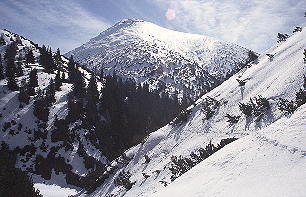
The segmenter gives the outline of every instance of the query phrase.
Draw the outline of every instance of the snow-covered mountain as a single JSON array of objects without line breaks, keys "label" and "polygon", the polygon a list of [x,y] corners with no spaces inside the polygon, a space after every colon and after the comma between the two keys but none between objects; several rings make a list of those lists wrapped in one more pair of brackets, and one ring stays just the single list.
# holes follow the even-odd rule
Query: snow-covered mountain
[{"label": "snow-covered mountain", "polygon": [[[13,42],[16,43],[16,54],[14,58],[14,64],[19,66],[22,71],[21,75],[16,77],[17,86],[21,87],[17,91],[13,91],[8,88],[8,78],[0,79],[0,143],[4,143],[8,144],[10,150],[16,151],[17,155],[16,167],[23,170],[31,173],[35,182],[41,182],[66,186],[67,183],[80,186],[80,179],[86,177],[90,172],[95,170],[97,166],[106,164],[108,160],[90,139],[89,135],[90,131],[82,126],[80,121],[71,122],[66,129],[64,122],[59,123],[58,121],[63,121],[68,113],[68,96],[72,89],[72,84],[64,81],[59,90],[55,91],[55,100],[49,108],[48,117],[46,122],[38,119],[33,113],[35,103],[40,97],[39,95],[45,93],[50,85],[50,81],[55,79],[56,72],[49,73],[38,63],[41,56],[41,49],[31,41],[19,35],[6,30],[0,30],[1,42],[0,49],[2,68],[6,68],[5,54],[6,50]],[[29,96],[29,103],[20,102],[20,96],[22,89],[24,79],[28,85],[30,72],[34,69],[37,69],[38,85],[34,90],[35,95]],[[67,66],[68,60],[62,56],[57,65],[58,66],[56,70],[60,70],[61,76],[68,76]],[[26,56],[31,50],[33,53],[35,63],[26,63]],[[88,83],[91,73],[79,68],[84,75],[84,80]],[[99,82],[97,87],[101,88],[101,83]],[[69,140],[62,138],[66,135]]]},{"label": "snow-covered mountain", "polygon": [[186,33],[178,32],[163,28],[149,22],[139,20],[125,19],[105,31],[85,44],[77,48],[66,54],[67,57],[71,55],[80,63],[95,71],[99,71],[103,67],[105,73],[111,74],[114,72],[123,76],[133,78],[140,83],[147,82],[152,88],[171,92],[175,90],[196,96],[201,95],[214,87],[224,80],[228,76],[238,71],[241,64],[245,64],[253,60],[249,50],[236,45],[205,36]]},{"label": "snow-covered mountain", "polygon": [[[127,150],[118,158],[110,162],[103,153],[108,149],[103,149],[96,135],[99,131],[106,139],[112,139],[112,135],[97,129],[86,123],[90,110],[90,95],[78,99],[75,92],[80,82],[76,83],[70,75],[80,73],[76,79],[83,79],[88,92],[93,73],[76,65],[72,66],[65,57],[52,53],[51,58],[56,64],[53,71],[48,71],[48,65],[42,66],[43,53],[50,54],[49,50],[45,51],[29,40],[6,30],[0,30],[1,69],[6,75],[0,79],[0,135],[1,151],[4,141],[17,156],[16,168],[29,172],[33,177],[37,187],[47,191],[58,190],[59,186],[47,186],[51,184],[75,188],[80,191],[76,196],[108,197],[115,196],[281,196],[305,196],[306,166],[306,142],[305,65],[303,53],[306,43],[306,30],[297,31],[284,42],[280,42],[247,66],[240,66],[253,59],[251,52],[241,47],[202,36],[175,32],[144,21],[126,20],[115,25],[75,51],[75,58],[93,70],[101,66],[109,73],[115,71],[126,77],[133,77],[139,82],[148,82],[152,88],[162,88],[161,83],[171,92],[175,88],[199,95],[224,82],[203,96],[187,109],[182,111],[172,122],[150,134],[139,144]],[[50,96],[51,80],[55,80],[58,72],[63,83],[55,92],[55,99],[41,108],[48,108],[47,121],[40,119],[34,112],[39,102]],[[19,89],[9,90],[8,58],[4,54],[14,41],[16,48],[13,65],[16,70],[15,77]],[[28,84],[32,70],[37,69],[38,87],[34,87],[34,95],[29,95],[29,102],[22,102],[20,96],[28,87],[23,82]],[[97,90],[105,89],[107,77],[98,79]],[[97,122],[107,122],[107,117],[103,113],[97,112],[96,117]],[[82,115],[74,120],[69,114],[79,104],[82,109],[73,114]],[[73,194],[75,191],[65,189],[53,194]],[[33,52],[34,63],[27,62],[29,51]],[[129,103],[129,98],[123,97],[124,101],[115,104]],[[101,107],[103,103],[98,103],[94,108]],[[280,106],[289,112],[281,111]],[[234,75],[225,81],[230,74]],[[121,120],[127,121],[126,116]],[[114,96],[107,99],[114,100]]]},{"label": "snow-covered mountain", "polygon": [[[306,32],[305,28],[300,32],[296,32],[284,42],[280,43],[268,50],[258,58],[258,63],[249,68],[245,68],[208,93],[203,96],[193,105],[188,108],[187,120],[175,121],[152,133],[140,144],[127,150],[123,156],[111,163],[118,168],[112,176],[103,183],[96,191],[89,195],[93,197],[108,196],[124,196],[128,197],[143,196],[186,196],[190,197],[203,196],[306,196],[305,184],[306,180],[306,104],[299,106],[293,114],[285,115],[279,108],[280,99],[295,100],[297,92],[302,88],[303,96],[305,104],[305,90],[303,90],[305,67],[303,60],[303,53],[306,43]],[[170,169],[172,156],[188,157],[192,151],[196,153],[200,147],[204,147],[211,142],[215,144],[228,137],[235,137],[239,139],[224,147],[201,162],[184,174],[172,182]],[[252,97],[252,114],[248,117],[242,113],[239,103],[248,103]],[[108,30],[79,49],[84,51],[84,59],[87,50],[89,51],[93,42],[100,42],[99,38],[107,35]],[[227,114],[238,117],[233,123],[228,122]],[[258,98],[266,98],[269,103],[264,105]],[[132,22],[131,26],[136,29],[142,27]],[[118,32],[119,36],[121,31],[134,31],[129,28]],[[136,22],[145,25],[150,25],[144,22]],[[81,193],[77,196],[88,196]],[[207,105],[208,101],[216,101]],[[125,22],[118,25],[126,26]],[[92,51],[98,51],[93,46]],[[162,33],[161,37],[168,37]],[[245,84],[238,83],[237,79]]]}]

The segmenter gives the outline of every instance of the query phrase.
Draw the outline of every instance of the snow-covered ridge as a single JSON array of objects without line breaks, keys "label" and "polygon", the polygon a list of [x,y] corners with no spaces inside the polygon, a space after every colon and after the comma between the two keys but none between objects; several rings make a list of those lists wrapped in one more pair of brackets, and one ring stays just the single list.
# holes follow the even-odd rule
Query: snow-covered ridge
[{"label": "snow-covered ridge", "polygon": [[146,82],[150,84],[151,88],[165,90],[171,92],[175,89],[179,91],[186,91],[190,94],[195,95],[201,95],[215,85],[224,80],[226,76],[233,72],[237,71],[239,64],[248,62],[248,56],[249,50],[236,45],[205,36],[179,32],[167,29],[146,21],[127,19],[116,24],[88,42],[66,54],[68,56],[73,55],[78,62],[93,70],[98,70],[104,67],[105,73],[110,73],[115,72],[123,76],[132,78],[141,83]]},{"label": "snow-covered ridge", "polygon": [[[43,67],[39,64],[40,52],[38,45],[27,39],[19,35],[6,30],[0,30],[0,35],[4,40],[5,43],[0,43],[1,62],[6,69],[6,63],[4,56],[7,46],[13,42],[17,43],[17,47],[15,59],[15,64],[20,64],[23,72],[22,76],[16,77],[17,84],[20,85],[23,79],[29,80],[29,74],[31,70],[36,69],[37,73],[39,87],[36,87],[36,92],[35,96],[31,96],[28,104],[21,103],[18,98],[21,91],[12,91],[7,88],[7,78],[0,80],[0,143],[4,142],[8,144],[10,149],[13,150],[17,148],[22,149],[26,147],[32,151],[25,150],[23,155],[19,154],[17,158],[16,167],[28,172],[33,172],[33,177],[35,182],[45,182],[48,184],[55,184],[63,186],[67,186],[65,174],[56,172],[55,168],[61,167],[54,163],[50,180],[45,180],[35,172],[35,162],[39,155],[40,157],[47,158],[52,149],[56,149],[55,158],[63,158],[64,163],[71,166],[71,172],[80,177],[84,177],[91,171],[85,167],[84,161],[87,156],[93,158],[102,163],[108,163],[107,159],[98,148],[97,149],[88,138],[89,131],[76,124],[70,124],[70,131],[64,130],[61,132],[72,132],[79,136],[70,144],[72,148],[67,150],[61,141],[52,141],[51,136],[56,128],[54,124],[56,117],[59,119],[64,119],[68,113],[67,105],[68,95],[71,92],[72,84],[64,82],[58,91],[55,92],[55,101],[50,108],[46,129],[41,127],[41,123],[33,113],[34,103],[37,98],[38,89],[43,91],[47,89],[51,79],[55,79],[55,72],[51,73],[47,73]],[[62,56],[62,61],[58,65],[62,75],[68,76],[67,66],[68,60]],[[35,59],[35,63],[26,63],[25,56],[31,49]],[[92,73],[80,68],[78,69],[83,73],[85,81],[88,83]],[[80,155],[77,151],[81,144],[85,150],[84,155]],[[4,124],[10,123],[9,128],[4,129]],[[101,84],[99,81],[97,89],[101,89]],[[44,133],[44,138],[38,135]]]},{"label": "snow-covered ridge", "polygon": [[[303,76],[305,72],[305,65],[303,61],[303,51],[306,44],[306,33],[305,28],[301,32],[297,32],[285,41],[274,46],[257,59],[259,63],[241,71],[205,95],[189,108],[191,112],[187,122],[177,125],[168,125],[152,133],[140,144],[126,151],[126,156],[132,159],[125,165],[121,165],[117,172],[90,196],[96,197],[101,196],[169,196],[276,196],[306,196],[306,191],[304,185],[306,178],[306,162],[305,158],[306,148],[306,129],[305,104],[301,106],[290,116],[286,116],[277,107],[280,98],[294,100],[297,91],[303,87]],[[171,183],[170,179],[171,173],[168,168],[172,156],[187,156],[193,151],[205,146],[211,141],[215,144],[222,139],[230,137],[239,137],[239,139],[214,154]],[[239,109],[238,103],[244,103],[260,95],[267,98],[271,107],[265,114],[259,122],[252,117],[246,118]],[[209,120],[206,120],[205,115],[202,111],[202,101],[209,96],[221,102],[215,113]],[[129,191],[121,186],[115,186],[114,181],[122,170],[131,173],[130,181],[135,183]],[[231,124],[227,122],[226,114],[242,116],[236,124]],[[240,87],[236,79],[244,80],[246,84]],[[160,181],[165,181],[171,184],[165,188]],[[149,156],[150,162],[146,164],[145,155]],[[274,54],[273,60],[264,54]],[[114,160],[111,165],[119,165]],[[150,176],[146,178],[142,173]]]}]

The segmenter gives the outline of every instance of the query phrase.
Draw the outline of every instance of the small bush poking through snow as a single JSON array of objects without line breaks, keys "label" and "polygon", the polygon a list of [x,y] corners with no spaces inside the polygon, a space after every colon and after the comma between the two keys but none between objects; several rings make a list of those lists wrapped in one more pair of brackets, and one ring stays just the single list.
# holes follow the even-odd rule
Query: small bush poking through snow
[{"label": "small bush poking through snow", "polygon": [[190,110],[184,110],[186,109],[182,110],[178,116],[169,124],[174,125],[176,125],[181,124],[185,122],[187,122],[188,118],[189,117],[191,112]]},{"label": "small bush poking through snow", "polygon": [[2,131],[4,132],[9,128],[11,127],[11,123],[10,122],[6,122],[3,124],[3,128]]},{"label": "small bush poking through snow", "polygon": [[246,81],[238,79],[236,79],[239,84],[239,86],[245,86],[246,82]]},{"label": "small bush poking through snow", "polygon": [[255,96],[254,101],[255,99],[255,105],[253,111],[253,115],[256,117],[256,121],[260,121],[263,115],[270,109],[270,105],[268,99],[265,98],[261,96],[260,95],[257,99]]},{"label": "small bush poking through snow", "polygon": [[253,116],[256,118],[255,121],[260,121],[264,114],[270,109],[270,105],[268,99],[265,98],[261,96],[258,96],[258,98],[256,97],[254,98],[255,102],[254,102],[251,98],[249,103],[239,103],[239,107],[243,114],[244,114],[248,117]]},{"label": "small bush poking through snow", "polygon": [[148,155],[144,155],[145,161],[145,163],[149,163],[151,159],[150,159]]},{"label": "small bush poking through snow", "polygon": [[204,99],[202,103],[202,111],[205,115],[205,119],[207,120],[211,118],[215,113],[220,103],[219,101],[213,98],[209,97],[208,97]]},{"label": "small bush poking through snow", "polygon": [[277,42],[279,43],[285,41],[286,41],[287,38],[289,38],[289,35],[287,34],[278,33],[278,37],[277,35],[278,41]]},{"label": "small bush poking through snow", "polygon": [[136,182],[132,182],[129,180],[131,176],[130,172],[121,171],[118,176],[114,181],[115,186],[122,186],[127,190],[131,189],[132,187],[135,183]]},{"label": "small bush poking through snow", "polygon": [[190,157],[186,157],[178,156],[180,157],[172,156],[171,159],[171,163],[169,169],[170,170],[172,174],[170,178],[172,182],[173,181],[180,176],[205,159],[222,148],[226,145],[238,139],[236,138],[228,138],[220,140],[220,143],[215,146],[210,142],[205,148],[201,148],[197,151],[198,153],[191,152]]},{"label": "small bush poking through snow", "polygon": [[248,117],[252,116],[253,106],[253,104],[251,103],[240,103],[238,104],[241,111],[245,116],[246,114],[246,117]]},{"label": "small bush poking through snow", "polygon": [[[302,89],[298,89],[300,90],[296,93],[296,97],[294,102],[293,100],[290,101],[286,99],[280,98],[279,102],[278,103],[278,109],[283,112],[285,113],[285,115],[291,114],[299,107],[306,103],[306,91]],[[306,78],[304,75],[304,89],[306,86]]]},{"label": "small bush poking through snow", "polygon": [[306,91],[301,89],[296,93],[296,102],[297,108],[301,106],[306,103]]},{"label": "small bush poking through snow", "polygon": [[285,115],[291,114],[292,113],[296,110],[296,106],[294,101],[290,101],[286,99],[280,98],[279,102],[278,103],[278,109],[283,112],[285,113]]},{"label": "small bush poking through snow", "polygon": [[242,116],[232,116],[228,114],[227,113],[225,117],[228,118],[227,122],[231,123],[234,124],[232,123],[236,123],[240,120],[238,119]]}]

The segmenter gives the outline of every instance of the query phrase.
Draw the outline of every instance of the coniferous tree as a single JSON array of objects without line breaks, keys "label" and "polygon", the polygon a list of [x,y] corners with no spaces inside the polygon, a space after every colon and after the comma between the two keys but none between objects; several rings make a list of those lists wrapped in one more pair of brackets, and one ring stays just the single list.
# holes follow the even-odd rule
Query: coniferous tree
[{"label": "coniferous tree", "polygon": [[287,115],[293,113],[294,113],[294,112],[297,108],[296,103],[294,101],[290,101],[286,99],[280,98],[280,99],[277,105],[278,105],[278,109],[283,112]]},{"label": "coniferous tree", "polygon": [[19,77],[23,76],[22,63],[21,61],[17,61],[16,64],[16,68],[15,72],[17,77]]},{"label": "coniferous tree", "polygon": [[73,81],[73,85],[72,88],[74,95],[75,96],[80,99],[85,97],[84,96],[86,95],[86,86],[83,74],[77,69],[74,69],[73,71],[75,79],[74,77]]},{"label": "coniferous tree", "polygon": [[296,29],[293,30],[293,34],[294,33],[302,31],[303,28],[298,26],[294,28]]},{"label": "coniferous tree", "polygon": [[300,89],[296,94],[296,106],[299,107],[304,104],[306,103],[306,91],[302,89]]},{"label": "coniferous tree", "polygon": [[256,52],[254,52],[250,50],[249,49],[248,56],[248,61],[253,62],[251,61],[255,61],[258,57],[259,56],[254,53]]},{"label": "coniferous tree", "polygon": [[46,91],[46,97],[50,107],[52,104],[50,104],[56,101],[55,94],[55,85],[53,80],[52,77]]},{"label": "coniferous tree", "polygon": [[47,72],[52,73],[56,68],[56,67],[53,57],[52,52],[50,47],[49,50],[47,52],[47,63],[46,68]]},{"label": "coniferous tree", "polygon": [[83,113],[83,105],[80,100],[75,98],[75,96],[71,93],[69,93],[68,98],[68,115],[67,117],[68,121],[73,122],[81,118]]},{"label": "coniferous tree", "polygon": [[124,150],[140,142],[148,133],[157,129],[169,123],[180,111],[181,107],[177,99],[177,95],[172,95],[172,97],[165,93],[160,96],[158,91],[150,91],[147,84],[137,86],[135,80],[127,79],[123,79],[114,73],[113,76],[105,76],[105,84],[102,89],[98,113],[102,114],[105,117],[106,121],[99,126],[104,130],[103,134],[97,133],[97,137],[101,140],[104,139],[105,146],[109,147],[110,151],[112,151],[110,157],[120,154],[122,149]]},{"label": "coniferous tree", "polygon": [[85,108],[85,117],[88,124],[87,125],[91,127],[92,126],[94,125],[94,122],[98,121],[98,115],[97,115],[98,113],[97,106],[93,99],[93,97],[89,97],[91,96],[87,97],[87,102]]},{"label": "coniferous tree", "polygon": [[131,176],[130,172],[125,172],[124,170],[122,171],[121,171],[114,181],[115,186],[122,186],[127,190],[131,189],[132,187],[136,182],[132,182],[129,180]]},{"label": "coniferous tree", "polygon": [[278,39],[277,43],[278,41],[278,43],[283,41],[287,41],[285,40],[290,36],[287,34],[278,33],[278,37],[277,35]]},{"label": "coniferous tree", "polygon": [[9,89],[13,91],[17,91],[18,90],[18,86],[16,81],[15,70],[15,64],[13,59],[8,59],[7,62],[6,72],[7,80],[7,84]]},{"label": "coniferous tree", "polygon": [[17,53],[17,46],[15,42],[11,42],[6,48],[5,55],[4,54],[4,58],[7,62],[10,58],[11,59],[15,60],[15,57]]},{"label": "coniferous tree", "polygon": [[74,79],[75,75],[75,69],[76,71],[75,64],[72,54],[69,59],[69,61],[67,65],[68,67],[68,78],[69,82],[70,82],[72,83]]},{"label": "coniferous tree", "polygon": [[16,80],[16,73],[17,69],[15,63],[15,57],[17,53],[17,47],[15,42],[12,42],[11,44],[7,46],[4,58],[5,58],[6,62],[6,74],[8,82],[8,86],[10,90],[14,91],[18,90],[18,88]]},{"label": "coniferous tree", "polygon": [[29,76],[30,77],[29,86],[35,88],[33,87],[38,87],[38,83],[37,68],[36,70],[35,68],[31,70]]},{"label": "coniferous tree", "polygon": [[62,61],[61,56],[60,49],[58,48],[54,58],[56,58],[54,59],[58,62],[61,62]]},{"label": "coniferous tree", "polygon": [[100,79],[101,81],[104,77],[104,66],[102,66],[100,72]]},{"label": "coniferous tree", "polygon": [[40,64],[45,68],[46,72],[51,73],[56,69],[56,68],[52,54],[51,48],[49,48],[47,49],[43,44],[43,46],[40,50]]},{"label": "coniferous tree", "polygon": [[28,82],[27,87],[27,94],[31,96],[35,96],[35,92],[36,94],[35,89],[35,88],[31,86],[30,85]]},{"label": "coniferous tree", "polygon": [[0,80],[5,78],[4,74],[4,70],[2,61],[1,54],[0,55]]},{"label": "coniferous tree", "polygon": [[34,51],[30,50],[29,51],[26,55],[26,62],[29,63],[34,64],[35,62],[35,58],[33,54],[33,52]]},{"label": "coniferous tree", "polygon": [[44,44],[40,49],[40,53],[39,62],[43,67],[46,65],[47,60],[46,56],[47,50]]},{"label": "coniferous tree", "polygon": [[88,84],[86,98],[87,104],[86,102],[85,111],[85,117],[89,124],[87,125],[92,125],[93,122],[97,121],[97,113],[98,115],[97,105],[99,98],[99,93],[97,87],[97,83],[96,78],[94,74],[93,73]]},{"label": "coniferous tree", "polygon": [[181,105],[183,109],[187,108],[188,107],[190,103],[186,92],[184,90],[183,95],[183,96],[181,100]]},{"label": "coniferous tree", "polygon": [[15,37],[15,41],[17,45],[22,45],[22,41],[19,35],[16,35]]},{"label": "coniferous tree", "polygon": [[16,63],[15,70],[16,68],[15,73],[16,77],[24,76],[23,75],[22,62],[21,61],[17,61]]},{"label": "coniferous tree", "polygon": [[0,196],[15,197],[42,197],[42,196],[39,192],[39,190],[34,188],[33,182],[31,178],[24,172],[17,168],[15,168],[16,161],[16,157],[17,157],[15,152],[9,150],[8,145],[3,143],[0,148],[0,159],[1,157],[0,164],[1,167],[0,172]]},{"label": "coniferous tree", "polygon": [[57,73],[55,77],[55,90],[60,91],[60,87],[62,86],[62,80],[60,75],[60,71],[58,70],[57,69]]},{"label": "coniferous tree", "polygon": [[61,78],[62,82],[66,82],[67,81],[66,78],[65,73],[63,71],[62,74]]},{"label": "coniferous tree", "polygon": [[96,77],[93,73],[88,84],[87,93],[88,96],[92,98],[95,103],[97,103],[99,98],[99,92],[98,90]]},{"label": "coniferous tree", "polygon": [[45,122],[49,121],[48,120],[49,112],[49,105],[47,97],[44,96],[42,92],[43,91],[38,91],[38,94],[34,102],[34,107],[33,114],[39,119]]},{"label": "coniferous tree", "polygon": [[30,96],[28,93],[28,92],[27,88],[28,90],[27,84],[25,79],[21,81],[21,84],[19,90],[20,92],[18,97],[20,102],[22,102],[28,104],[29,104]]},{"label": "coniferous tree", "polygon": [[5,42],[3,34],[1,34],[0,39],[0,45],[6,45],[6,42]]}]

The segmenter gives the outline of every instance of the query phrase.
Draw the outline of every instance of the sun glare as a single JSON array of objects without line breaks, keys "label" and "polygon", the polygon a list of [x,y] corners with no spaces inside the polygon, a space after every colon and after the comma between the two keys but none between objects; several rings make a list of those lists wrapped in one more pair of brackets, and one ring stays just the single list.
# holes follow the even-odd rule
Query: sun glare
[{"label": "sun glare", "polygon": [[174,9],[170,8],[169,7],[165,15],[167,20],[174,20],[176,17],[176,13]]}]

